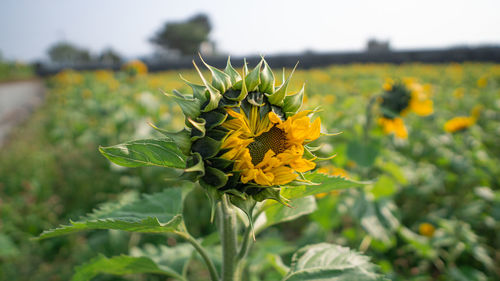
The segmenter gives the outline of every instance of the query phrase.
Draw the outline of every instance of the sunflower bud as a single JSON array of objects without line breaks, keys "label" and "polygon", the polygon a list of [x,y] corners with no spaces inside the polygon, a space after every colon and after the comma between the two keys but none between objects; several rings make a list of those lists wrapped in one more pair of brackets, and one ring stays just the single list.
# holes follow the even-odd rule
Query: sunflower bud
[{"label": "sunflower bud", "polygon": [[228,59],[226,69],[220,70],[203,62],[211,74],[211,83],[203,76],[197,65],[193,64],[201,77],[203,85],[199,85],[186,81],[193,91],[193,95],[184,95],[176,91],[166,95],[174,100],[181,108],[186,118],[186,128],[179,132],[167,132],[155,127],[178,145],[179,149],[187,156],[186,165],[182,178],[197,181],[212,194],[227,193],[245,200],[251,197],[259,201],[269,198],[284,202],[279,193],[278,187],[300,181],[299,175],[315,168],[315,158],[306,145],[320,136],[320,119],[311,120],[312,111],[299,112],[304,96],[304,88],[294,95],[288,94],[288,85],[293,73],[280,85],[276,86],[275,76],[266,61],[263,58],[255,68],[249,71],[245,62],[241,73],[235,70]]}]

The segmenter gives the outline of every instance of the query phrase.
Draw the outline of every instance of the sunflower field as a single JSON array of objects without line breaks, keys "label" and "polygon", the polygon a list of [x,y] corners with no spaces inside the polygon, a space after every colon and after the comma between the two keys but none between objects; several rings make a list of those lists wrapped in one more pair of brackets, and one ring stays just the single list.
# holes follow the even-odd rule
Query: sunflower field
[{"label": "sunflower field", "polygon": [[[352,182],[352,187],[329,190],[288,202],[291,207],[270,206],[266,211],[267,221],[255,226],[250,239],[253,243],[245,261],[243,280],[312,280],[289,273],[298,268],[310,244],[334,247],[338,253],[350,249],[352,258],[380,277],[392,280],[500,280],[500,130],[500,65],[484,63],[418,64],[354,64],[294,71],[293,78],[287,82],[291,69],[274,71],[277,85],[288,83],[288,96],[300,95],[303,101],[302,109],[309,109],[321,123],[321,142],[314,141],[319,135],[318,123],[309,122],[300,142],[311,139],[311,154],[315,162],[299,158],[287,166]],[[165,280],[164,272],[174,280],[210,280],[221,268],[219,237],[212,221],[212,206],[204,188],[180,180],[177,171],[156,167],[127,168],[112,163],[99,152],[99,148],[135,140],[162,137],[161,131],[180,132],[186,125],[186,107],[179,106],[173,99],[194,91],[184,80],[199,84],[203,83],[195,69],[149,73],[145,65],[137,61],[116,72],[102,70],[87,72],[66,70],[46,79],[47,92],[44,103],[29,120],[14,130],[0,152],[0,280],[72,280],[129,280]],[[42,231],[73,223],[67,232],[75,232],[81,217],[101,218],[101,214],[132,205],[139,200],[146,202],[141,211],[155,213],[155,204],[178,205],[189,237],[170,234],[129,232],[118,229],[96,230],[61,236]],[[257,163],[249,158],[244,176],[262,185],[289,183],[297,177],[283,179],[277,169],[271,178],[257,175]],[[141,275],[122,265],[128,262],[149,261]],[[207,250],[208,257],[196,254],[187,242],[193,237]],[[179,188],[190,191],[178,195],[179,201],[161,201],[162,195]],[[286,132],[287,123],[274,116],[270,121],[283,131],[266,130],[275,134]],[[225,152],[238,151],[246,138],[240,137],[237,145],[227,145]],[[250,152],[267,161],[267,156],[250,147]],[[203,265],[208,258],[212,261],[215,273]],[[244,123],[224,124],[225,129],[237,127]],[[264,134],[260,136],[263,143],[273,142]],[[231,115],[237,120],[243,115],[233,111]],[[238,220],[248,221],[243,212]],[[373,280],[360,278],[334,280]],[[117,268],[116,258],[123,267]],[[106,270],[96,268],[105,264]],[[280,150],[290,149],[279,145]]]}]

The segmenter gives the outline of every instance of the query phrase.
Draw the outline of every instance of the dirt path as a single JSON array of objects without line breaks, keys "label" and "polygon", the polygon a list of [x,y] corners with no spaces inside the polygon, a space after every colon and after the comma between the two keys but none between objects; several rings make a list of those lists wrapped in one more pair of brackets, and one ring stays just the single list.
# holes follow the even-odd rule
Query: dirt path
[{"label": "dirt path", "polygon": [[27,118],[30,114],[43,100],[45,90],[42,80],[31,80],[27,81],[19,81],[0,84],[0,146],[2,145],[11,129],[18,124]]}]

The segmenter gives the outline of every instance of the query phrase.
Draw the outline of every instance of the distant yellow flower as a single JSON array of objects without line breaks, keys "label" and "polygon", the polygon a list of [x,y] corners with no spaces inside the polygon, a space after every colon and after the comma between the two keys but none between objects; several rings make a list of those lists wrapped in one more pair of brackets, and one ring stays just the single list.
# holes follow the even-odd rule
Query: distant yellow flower
[{"label": "distant yellow flower", "polygon": [[381,105],[385,118],[393,118],[397,116],[405,116],[408,112],[413,112],[421,116],[427,116],[433,113],[433,102],[430,98],[430,85],[422,85],[416,82],[415,78],[405,78],[400,81],[395,81],[389,78],[388,77],[383,85],[384,93],[381,98]]},{"label": "distant yellow flower", "polygon": [[314,69],[309,72],[310,77],[311,75],[313,79],[314,80],[322,83],[326,83],[330,81],[331,79],[331,77],[322,70],[316,69]]},{"label": "distant yellow flower", "polygon": [[385,134],[393,134],[397,137],[401,139],[407,139],[408,135],[408,133],[406,127],[402,118],[398,117],[392,119],[390,118],[386,118],[382,117],[378,119],[379,123],[383,128]]},{"label": "distant yellow flower", "polygon": [[432,224],[428,223],[421,223],[419,226],[419,233],[424,236],[428,237],[432,237],[433,236],[435,231],[435,227]]},{"label": "distant yellow flower", "polygon": [[357,163],[355,161],[349,160],[348,160],[346,164],[347,167],[349,168],[353,168],[357,167]]},{"label": "distant yellow flower", "polygon": [[409,108],[415,113],[420,116],[427,116],[433,113],[433,101],[429,99],[428,98],[423,92],[415,91],[413,92],[412,93],[412,97],[410,101]]},{"label": "distant yellow flower", "polygon": [[409,109],[419,116],[427,116],[433,113],[433,102],[430,98],[430,85],[422,85],[418,83],[413,79],[409,79],[404,82],[406,86],[411,92],[411,98],[409,104]]},{"label": "distant yellow flower", "polygon": [[65,69],[55,75],[55,79],[59,84],[66,85],[78,85],[82,83],[84,79],[82,75],[79,73],[73,70],[69,69]]},{"label": "distant yellow flower", "polygon": [[464,88],[458,88],[453,91],[453,95],[456,99],[460,99],[463,98],[465,92]]},{"label": "distant yellow flower", "polygon": [[82,95],[84,99],[88,99],[92,97],[92,91],[89,90],[89,89],[85,89],[82,91]]},{"label": "distant yellow flower", "polygon": [[477,80],[477,85],[479,88],[483,88],[487,86],[488,83],[488,79],[485,77],[481,77],[481,78]]},{"label": "distant yellow flower", "polygon": [[142,75],[147,74],[148,70],[147,66],[142,61],[138,60],[133,60],[129,62],[128,62],[122,66],[122,69],[130,75],[133,76]]},{"label": "distant yellow flower", "polygon": [[319,168],[317,171],[320,173],[326,174],[332,176],[339,176],[345,178],[349,178],[348,172],[344,170],[344,169],[336,167],[329,165],[331,166],[327,166]]},{"label": "distant yellow flower", "polygon": [[108,70],[96,70],[95,72],[96,80],[107,85],[108,86],[110,90],[116,90],[119,86],[119,85],[118,81],[114,78],[114,74],[112,71]]},{"label": "distant yellow flower", "polygon": [[394,80],[390,78],[386,78],[384,83],[383,85],[383,89],[386,91],[391,91],[392,89],[393,83],[394,85]]},{"label": "distant yellow flower", "polygon": [[106,82],[114,79],[114,75],[112,71],[106,70],[96,70],[95,73],[96,79],[100,82]]},{"label": "distant yellow flower", "polygon": [[447,121],[444,125],[444,130],[449,133],[453,133],[465,130],[466,129],[475,124],[477,120],[479,117],[482,106],[475,106],[471,111],[471,116],[461,116],[455,117]]},{"label": "distant yellow flower", "polygon": [[476,120],[476,119],[472,117],[458,116],[460,117],[455,117],[447,121],[444,125],[444,130],[449,133],[452,133],[464,130],[475,124]]},{"label": "distant yellow flower", "polygon": [[[339,168],[332,166],[325,166],[327,167],[322,167],[317,170],[320,174],[321,173],[332,176],[337,176],[345,178],[349,178],[347,171],[341,168]],[[337,194],[341,191],[336,190],[338,191],[333,191],[329,193],[328,192],[316,194],[315,197],[319,199],[324,197],[331,193],[336,194]]]},{"label": "distant yellow flower", "polygon": [[336,99],[337,98],[333,95],[325,95],[323,101],[324,103],[329,105],[334,103]]}]

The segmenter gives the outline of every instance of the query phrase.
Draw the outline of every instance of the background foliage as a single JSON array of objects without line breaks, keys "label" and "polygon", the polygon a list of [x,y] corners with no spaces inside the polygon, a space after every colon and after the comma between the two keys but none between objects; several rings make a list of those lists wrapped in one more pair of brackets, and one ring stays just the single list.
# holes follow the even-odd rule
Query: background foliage
[{"label": "background foliage", "polygon": [[34,71],[32,66],[19,62],[4,61],[0,53],[0,82],[3,81],[22,79],[30,78],[34,76]]},{"label": "background foliage", "polygon": [[[466,63],[462,64],[351,65],[296,71],[291,87],[298,91],[306,81],[307,107],[321,106],[320,117],[330,132],[344,132],[331,138],[320,150],[325,156],[333,152],[336,157],[321,164],[328,170],[341,169],[352,179],[373,181],[363,188],[326,194],[317,197],[317,209],[311,214],[286,223],[278,224],[259,235],[248,263],[249,269],[248,280],[277,280],[289,271],[286,266],[301,257],[291,255],[306,244],[326,242],[344,245],[370,256],[379,269],[394,280],[426,280],[430,279],[475,280],[498,279],[500,214],[499,174],[500,138],[500,65]],[[107,257],[123,254],[152,257],[160,261],[169,256],[165,251],[177,251],[179,258],[192,255],[185,244],[172,236],[106,231],[94,231],[36,242],[29,240],[45,230],[72,220],[77,221],[98,204],[108,201],[129,202],[143,193],[155,193],[180,184],[164,178],[175,179],[176,174],[167,174],[160,168],[121,168],[110,164],[97,150],[99,144],[113,144],[157,135],[147,123],[151,122],[161,128],[173,130],[183,128],[183,117],[179,108],[165,99],[156,89],[190,91],[175,72],[133,76],[105,71],[85,72],[64,71],[47,80],[48,93],[45,105],[11,136],[9,143],[2,148],[0,162],[0,280],[68,280],[74,272],[74,267],[89,261],[113,263]],[[371,97],[380,94],[385,77],[397,78],[409,76],[431,85],[435,110],[433,115],[424,118],[413,115],[404,118],[409,131],[408,140],[399,140],[384,134],[375,124],[366,138],[364,130],[366,107]],[[210,236],[215,230],[210,221],[210,209],[202,190],[194,189],[186,198],[183,213],[193,237],[208,236],[202,243],[207,247],[217,244],[217,236]],[[455,116],[468,115],[475,105],[483,106],[477,123],[465,131],[452,134],[443,132],[443,123]],[[196,257],[187,270],[200,281],[209,278]],[[116,277],[101,274],[96,280],[137,280],[133,277]],[[190,82],[198,79],[193,71],[181,71]],[[165,280],[156,275],[142,275],[138,280]],[[216,253],[221,250],[214,246],[210,252]],[[86,270],[91,270],[93,264],[86,264]],[[167,245],[158,248],[151,244]]]}]

